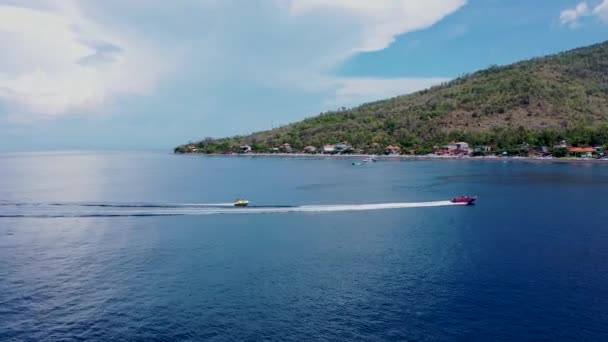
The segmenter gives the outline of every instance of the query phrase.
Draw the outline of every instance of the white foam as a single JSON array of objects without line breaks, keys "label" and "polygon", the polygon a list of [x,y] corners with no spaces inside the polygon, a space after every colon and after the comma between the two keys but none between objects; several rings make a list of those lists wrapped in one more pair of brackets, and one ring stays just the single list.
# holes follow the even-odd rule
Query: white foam
[{"label": "white foam", "polygon": [[183,207],[229,207],[234,206],[234,202],[227,202],[225,203],[170,203],[164,204],[168,206]]}]

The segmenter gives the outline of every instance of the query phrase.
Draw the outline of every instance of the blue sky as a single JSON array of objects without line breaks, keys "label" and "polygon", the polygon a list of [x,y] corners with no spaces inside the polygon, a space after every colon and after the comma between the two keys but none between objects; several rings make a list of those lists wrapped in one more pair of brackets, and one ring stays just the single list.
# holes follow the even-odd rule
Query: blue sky
[{"label": "blue sky", "polygon": [[136,0],[77,1],[73,0],[0,0],[0,44],[4,53],[0,56],[0,150],[71,149],[170,149],[176,144],[209,136],[217,137],[247,133],[299,120],[326,110],[415,91],[493,64],[503,64],[608,40],[608,0],[573,1],[569,0],[333,0],[184,0],[180,1]]}]

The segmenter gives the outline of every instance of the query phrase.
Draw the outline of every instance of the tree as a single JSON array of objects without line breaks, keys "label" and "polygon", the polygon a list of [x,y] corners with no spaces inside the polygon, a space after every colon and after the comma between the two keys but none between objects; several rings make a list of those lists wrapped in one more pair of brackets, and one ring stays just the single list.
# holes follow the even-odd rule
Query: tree
[{"label": "tree", "polygon": [[551,150],[553,156],[557,158],[567,157],[566,156],[568,155],[568,149],[564,148],[555,148]]}]

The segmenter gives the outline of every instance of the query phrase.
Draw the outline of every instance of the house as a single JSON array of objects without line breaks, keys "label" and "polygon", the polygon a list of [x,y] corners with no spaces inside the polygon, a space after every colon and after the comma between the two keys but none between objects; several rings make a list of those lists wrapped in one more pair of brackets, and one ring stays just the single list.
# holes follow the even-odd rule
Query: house
[{"label": "house", "polygon": [[546,146],[535,146],[530,149],[530,153],[543,154],[549,153],[549,148]]},{"label": "house", "polygon": [[323,149],[323,153],[335,153],[336,151],[335,145],[324,145]]},{"label": "house", "polygon": [[546,156],[550,154],[550,150],[549,147],[540,145],[542,146],[534,146],[528,149],[528,153],[529,155],[538,156]]},{"label": "house", "polygon": [[460,150],[454,149],[448,149],[448,145],[443,145],[445,146],[433,146],[432,152],[437,155],[449,155],[458,154],[456,153]]},{"label": "house", "polygon": [[476,146],[473,150],[474,152],[479,153],[487,153],[492,151],[492,147],[490,146]]},{"label": "house", "polygon": [[280,151],[287,153],[291,153],[292,152],[292,148],[290,144],[288,143],[284,143],[279,147]]},{"label": "house", "polygon": [[280,149],[277,147],[273,147],[269,149],[269,152],[272,153],[276,153],[280,152]]},{"label": "house", "polygon": [[241,145],[240,148],[240,152],[243,153],[251,153],[252,151],[252,150],[251,146],[247,145]]},{"label": "house", "polygon": [[303,151],[306,153],[315,153],[317,149],[316,147],[312,146],[311,147],[310,145],[305,147],[304,146]]},{"label": "house", "polygon": [[341,153],[352,151],[352,145],[347,142],[342,142],[335,145],[335,151],[338,152],[343,152]]},{"label": "house", "polygon": [[188,152],[197,152],[200,150],[194,145],[186,145],[185,147],[185,151]]},{"label": "house", "polygon": [[562,141],[558,143],[553,146],[554,149],[566,148],[570,148],[569,147],[565,140],[562,140]]},{"label": "house", "polygon": [[400,154],[401,150],[402,149],[398,146],[394,145],[389,145],[385,147],[385,154],[392,155],[396,155]]},{"label": "house", "polygon": [[448,150],[459,150],[468,151],[469,149],[469,147],[468,143],[464,142],[451,142],[446,145],[446,146]]},{"label": "house", "polygon": [[469,149],[469,144],[465,142],[451,142],[446,145],[446,149],[448,150],[449,154],[469,154],[470,150]]},{"label": "house", "polygon": [[596,151],[593,147],[570,147],[569,150],[570,154],[577,157],[587,158],[591,158]]}]

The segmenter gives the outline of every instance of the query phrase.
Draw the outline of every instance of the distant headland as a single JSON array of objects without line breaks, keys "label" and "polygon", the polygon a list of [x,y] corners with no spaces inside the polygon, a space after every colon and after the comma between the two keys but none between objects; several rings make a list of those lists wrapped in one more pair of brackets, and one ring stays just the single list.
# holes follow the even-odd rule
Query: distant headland
[{"label": "distant headland", "polygon": [[178,146],[174,149],[175,153],[230,154],[303,154],[348,155],[352,154],[463,157],[492,157],[499,156],[549,158],[603,159],[608,142],[608,42],[503,66],[495,66],[460,77],[444,84],[411,94],[365,104],[352,108],[325,112],[299,122],[249,135],[215,139],[208,138]]}]

